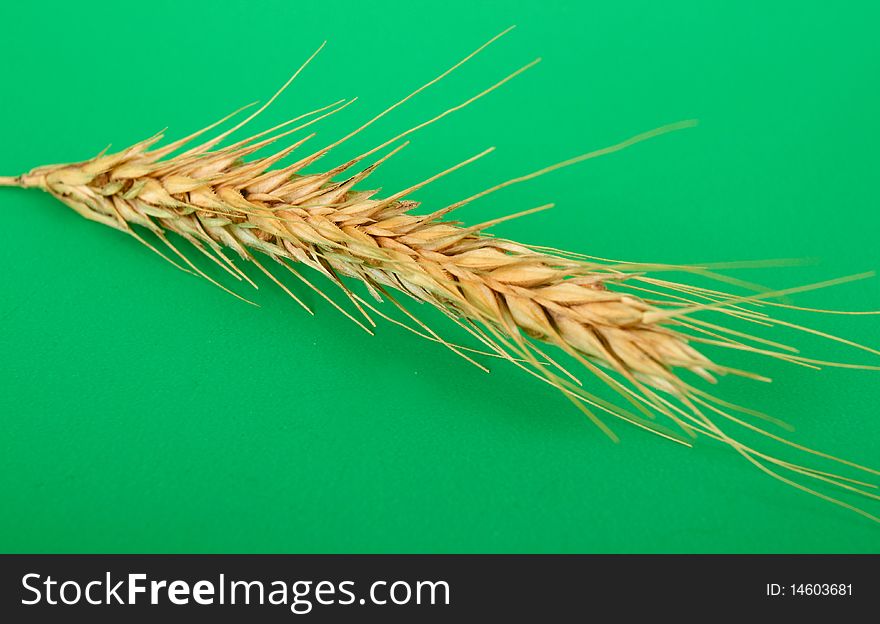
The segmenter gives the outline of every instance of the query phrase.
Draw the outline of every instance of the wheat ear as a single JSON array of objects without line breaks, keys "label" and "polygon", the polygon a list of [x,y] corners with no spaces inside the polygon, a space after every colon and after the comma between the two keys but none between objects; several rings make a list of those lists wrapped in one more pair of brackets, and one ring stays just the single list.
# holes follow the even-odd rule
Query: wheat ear
[{"label": "wheat ear", "polygon": [[[873,514],[801,483],[808,479],[877,500],[870,483],[786,461],[744,443],[726,431],[728,425],[747,429],[777,443],[878,476],[875,470],[801,446],[751,422],[760,418],[784,425],[757,412],[725,402],[688,383],[678,372],[687,370],[710,382],[723,373],[766,379],[713,362],[693,345],[707,345],[751,352],[808,367],[836,364],[804,358],[791,347],[696,318],[708,312],[763,326],[785,326],[816,333],[878,355],[876,350],[771,317],[757,305],[784,306],[770,299],[796,291],[833,285],[862,275],[802,288],[737,297],[720,291],[676,283],[656,276],[660,271],[677,270],[719,277],[712,266],[687,267],[624,262],[587,256],[495,238],[484,232],[498,222],[546,209],[550,204],[469,227],[446,219],[454,210],[500,189],[694,124],[690,122],[673,124],[496,185],[473,196],[425,214],[415,214],[418,203],[407,199],[418,189],[490,153],[489,149],[384,199],[359,187],[378,166],[405,146],[401,139],[490,93],[537,62],[529,64],[459,104],[340,165],[323,172],[306,172],[316,161],[464,63],[508,31],[504,31],[435,78],[340,139],[283,167],[272,168],[312,138],[313,133],[269,156],[245,160],[259,150],[308,127],[352,104],[341,100],[222,148],[221,143],[263,111],[314,58],[314,54],[265,105],[214,138],[193,146],[197,138],[239,114],[240,110],[196,133],[160,148],[161,133],[117,153],[101,154],[84,162],[39,167],[21,176],[0,178],[0,185],[42,189],[87,218],[125,232],[179,268],[202,277],[239,298],[244,298],[208,275],[167,236],[173,232],[237,280],[255,284],[226,252],[254,265],[308,311],[308,306],[258,260],[257,253],[280,265],[369,333],[378,315],[443,345],[487,371],[475,358],[478,353],[504,359],[561,391],[611,438],[618,439],[601,416],[617,418],[687,446],[698,434],[723,442],[761,470],[787,484],[880,522]],[[451,343],[416,318],[391,291],[434,305],[481,344],[480,350]],[[579,377],[555,361],[540,344],[555,345],[627,400],[628,409],[586,391]],[[349,313],[298,270],[302,264],[324,275],[344,293],[355,309]],[[380,311],[369,299],[388,300],[408,319],[404,322]],[[342,277],[353,278],[365,285],[370,298],[353,293]],[[354,174],[349,170],[389,146],[391,151]]]}]

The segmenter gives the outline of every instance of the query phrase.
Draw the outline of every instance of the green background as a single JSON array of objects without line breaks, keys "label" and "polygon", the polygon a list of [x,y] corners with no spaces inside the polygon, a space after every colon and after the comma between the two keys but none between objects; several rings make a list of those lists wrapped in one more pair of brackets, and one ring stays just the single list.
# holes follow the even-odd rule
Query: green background
[{"label": "green background", "polygon": [[[447,351],[385,323],[371,338],[307,290],[296,290],[318,313],[310,317],[263,278],[254,308],[172,268],[131,239],[92,222],[36,191],[0,189],[2,286],[0,310],[0,551],[289,552],[880,552],[878,525],[769,479],[732,453],[709,442],[689,450],[618,423],[621,444],[615,446],[551,389],[498,362],[489,377]],[[170,125],[169,137],[181,136],[254,99],[265,98],[326,38],[327,49],[257,124],[258,129],[343,97],[360,96],[358,103],[320,126],[315,142],[330,141],[424,82],[511,23],[519,27],[472,62],[323,161],[337,163],[465,98],[538,55],[545,61],[503,89],[413,137],[413,144],[377,171],[372,182],[391,193],[494,144],[498,152],[416,194],[431,210],[491,184],[672,121],[698,117],[701,126],[508,189],[461,211],[469,224],[552,201],[556,209],[497,227],[498,235],[608,257],[676,263],[783,258],[814,258],[806,266],[734,273],[781,288],[880,267],[878,180],[880,42],[877,3],[731,2],[452,2],[419,5],[407,2],[6,3],[1,10],[0,174],[15,175],[40,164],[89,158],[110,142],[118,149]],[[713,354],[775,378],[772,385],[722,378],[718,394],[793,422],[796,440],[876,467],[880,464],[879,373],[839,370],[813,371],[733,354]],[[880,279],[795,296],[794,303],[848,309],[880,309]],[[785,313],[784,318],[880,346],[878,318]],[[781,330],[770,335],[802,346],[808,355],[877,364],[879,357]],[[454,328],[419,308],[438,329],[461,340]]]}]

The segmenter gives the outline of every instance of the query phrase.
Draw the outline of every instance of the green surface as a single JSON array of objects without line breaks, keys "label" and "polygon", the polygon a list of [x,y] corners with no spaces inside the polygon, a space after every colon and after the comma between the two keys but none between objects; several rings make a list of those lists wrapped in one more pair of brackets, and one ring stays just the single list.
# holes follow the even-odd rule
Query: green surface
[{"label": "green surface", "polygon": [[[84,219],[40,192],[0,188],[2,287],[0,310],[0,551],[290,552],[677,552],[880,551],[880,526],[782,485],[714,443],[686,449],[618,423],[622,443],[615,446],[551,389],[498,362],[487,376],[450,353],[386,323],[370,338],[308,291],[297,291],[318,313],[311,318],[262,278],[256,309],[172,268],[127,237]],[[880,115],[878,12],[876,3],[728,3],[710,10],[701,3],[540,2],[334,3],[7,3],[1,10],[0,174],[15,175],[40,164],[89,158],[110,142],[121,148],[168,125],[170,137],[189,133],[246,102],[267,97],[324,38],[330,43],[312,66],[259,122],[259,129],[342,97],[361,96],[358,104],[319,127],[318,142],[338,137],[514,22],[518,29],[435,88],[403,107],[326,160],[335,164],[465,98],[540,54],[545,61],[502,90],[414,136],[413,144],[375,173],[375,183],[390,193],[495,144],[496,154],[417,193],[427,207],[439,207],[496,182],[677,119],[698,118],[701,126],[506,190],[461,212],[469,223],[554,201],[556,209],[497,227],[499,235],[609,257],[676,263],[795,257],[819,260],[806,266],[735,273],[739,276],[781,288],[880,267],[877,242]],[[878,372],[811,370],[717,352],[728,362],[769,374],[773,385],[723,378],[717,393],[793,422],[797,441],[879,467]],[[796,304],[854,309],[880,309],[880,279],[794,297]],[[880,346],[878,318],[785,313],[783,318]],[[818,357],[877,364],[879,357],[782,330],[769,333]],[[425,310],[437,328],[461,339],[450,326]]]}]

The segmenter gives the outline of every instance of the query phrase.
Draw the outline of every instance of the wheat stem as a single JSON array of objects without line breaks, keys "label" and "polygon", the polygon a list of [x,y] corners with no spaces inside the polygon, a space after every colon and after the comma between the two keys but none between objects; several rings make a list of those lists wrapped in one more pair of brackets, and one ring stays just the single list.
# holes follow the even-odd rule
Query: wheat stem
[{"label": "wheat stem", "polygon": [[[380,164],[404,147],[400,145],[359,172],[345,173],[363,160],[411,134],[475,102],[535,64],[526,65],[480,93],[328,171],[309,174],[305,168],[473,58],[506,30],[441,74],[331,144],[284,167],[273,167],[314,134],[270,156],[243,161],[262,147],[348,107],[341,100],[220,149],[219,144],[262,112],[313,59],[317,51],[268,102],[228,131],[172,157],[204,130],[151,152],[161,133],[118,153],[104,153],[81,163],[40,167],[18,177],[0,177],[0,186],[38,187],[88,218],[126,232],[179,268],[202,277],[240,299],[252,303],[203,272],[167,235],[173,232],[238,280],[255,285],[220,248],[224,247],[253,265],[308,311],[312,310],[255,258],[258,251],[282,265],[370,334],[371,330],[291,266],[295,263],[307,265],[332,281],[370,325],[376,326],[367,310],[386,316],[350,289],[343,277],[357,279],[376,300],[387,300],[420,328],[404,327],[443,345],[485,371],[485,367],[466,354],[477,351],[445,340],[390,293],[393,289],[420,303],[434,306],[499,356],[559,390],[613,440],[617,436],[590,407],[689,447],[686,436],[588,393],[580,380],[538,347],[539,342],[555,345],[646,415],[663,417],[691,438],[698,434],[725,443],[760,469],[783,482],[872,518],[868,514],[778,475],[757,459],[779,466],[800,476],[848,489],[836,475],[776,459],[750,448],[718,427],[698,405],[738,426],[794,449],[877,475],[872,469],[802,447],[733,417],[706,401],[712,396],[688,384],[681,376],[685,370],[710,382],[727,373],[767,379],[717,363],[701,351],[705,345],[743,351],[808,367],[819,365],[873,369],[878,367],[829,363],[792,354],[793,347],[693,318],[693,314],[723,313],[726,318],[772,329],[781,326],[815,335],[878,355],[880,351],[753,310],[762,300],[862,278],[864,274],[805,287],[774,291],[708,271],[716,265],[683,266],[624,262],[509,241],[486,234],[484,228],[545,209],[552,204],[491,219],[470,227],[443,218],[457,208],[507,187],[695,124],[691,121],[668,125],[503,182],[453,204],[420,215],[410,194],[487,154],[487,150],[384,199],[358,187]],[[664,271],[682,271],[758,291],[744,297],[645,276]],[[183,267],[141,237],[134,226],[147,229],[187,266]],[[300,126],[265,139],[267,134],[327,110]],[[761,349],[733,338],[762,343]],[[735,407],[713,398],[720,406]]]}]

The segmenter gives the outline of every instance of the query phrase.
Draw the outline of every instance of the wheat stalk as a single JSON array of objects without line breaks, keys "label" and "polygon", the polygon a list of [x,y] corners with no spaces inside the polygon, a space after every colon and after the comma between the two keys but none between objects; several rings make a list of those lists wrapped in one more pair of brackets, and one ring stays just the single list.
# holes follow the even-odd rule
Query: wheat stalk
[{"label": "wheat stalk", "polygon": [[[699,434],[722,442],[774,478],[878,521],[866,511],[803,485],[794,478],[812,479],[875,499],[871,484],[776,458],[729,435],[720,422],[742,427],[799,450],[876,475],[877,471],[800,446],[752,423],[751,418],[774,419],[724,401],[688,383],[679,373],[685,369],[712,383],[720,373],[765,379],[712,361],[693,345],[711,345],[752,352],[806,366],[835,364],[801,357],[790,347],[693,317],[708,310],[742,321],[819,332],[778,320],[753,307],[757,302],[786,307],[769,299],[795,291],[832,285],[861,275],[802,288],[737,297],[715,290],[678,284],[652,275],[661,270],[685,270],[707,275],[712,268],[626,263],[526,245],[488,235],[484,230],[502,221],[546,209],[550,204],[469,227],[444,219],[456,209],[500,189],[620,149],[661,134],[691,126],[693,122],[673,124],[496,185],[466,199],[422,215],[415,212],[419,204],[408,199],[416,190],[491,152],[487,150],[385,199],[359,187],[371,173],[406,144],[401,139],[490,93],[537,62],[529,64],[458,105],[326,172],[308,173],[307,169],[330,151],[444,77],[503,35],[505,31],[423,86],[332,144],[279,168],[272,167],[308,142],[313,133],[269,156],[245,160],[258,151],[340,111],[353,102],[340,100],[223,148],[221,143],[267,108],[316,55],[317,51],[265,105],[212,139],[192,146],[197,138],[240,113],[243,109],[188,137],[158,148],[162,133],[114,154],[101,154],[84,162],[39,167],[21,176],[0,178],[0,185],[42,189],[87,218],[125,232],[184,271],[197,274],[239,298],[244,298],[208,275],[167,236],[173,232],[236,279],[257,286],[227,253],[254,265],[310,313],[310,308],[256,258],[259,252],[280,265],[369,333],[375,314],[444,345],[482,369],[474,353],[503,358],[560,390],[611,438],[617,438],[600,416],[615,417],[687,446]],[[479,350],[447,342],[413,315],[390,291],[435,306],[483,345]],[[587,391],[579,378],[542,350],[541,342],[556,346],[629,401],[628,410]],[[348,312],[296,269],[303,264],[328,277],[349,299],[357,312]],[[389,300],[409,321],[396,320],[350,289],[343,277],[358,279],[375,300]],[[390,145],[395,147],[356,174],[348,171]],[[820,334],[877,354],[875,350],[825,334]]]}]

